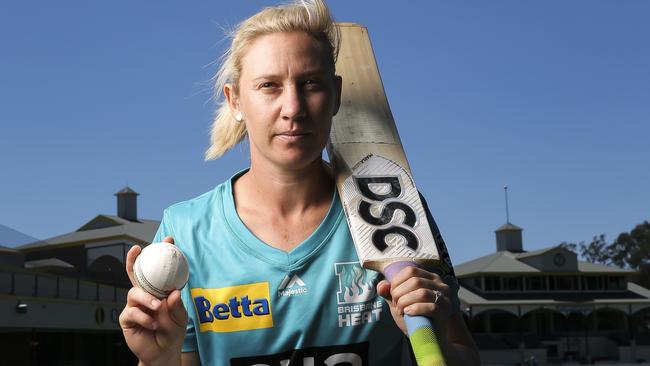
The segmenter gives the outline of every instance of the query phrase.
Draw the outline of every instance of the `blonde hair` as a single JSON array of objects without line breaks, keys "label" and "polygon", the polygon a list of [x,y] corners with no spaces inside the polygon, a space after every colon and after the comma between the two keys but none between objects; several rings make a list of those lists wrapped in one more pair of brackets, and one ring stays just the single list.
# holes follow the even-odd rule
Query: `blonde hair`
[{"label": "blonde hair", "polygon": [[227,101],[223,96],[223,90],[226,83],[233,85],[233,93],[237,94],[239,90],[238,86],[242,68],[242,60],[250,44],[259,36],[273,33],[298,31],[307,33],[324,45],[333,74],[340,41],[339,32],[328,8],[323,0],[301,0],[287,5],[266,8],[240,23],[231,34],[232,39],[231,46],[222,57],[222,63],[215,77],[215,97],[218,103],[210,134],[210,146],[205,154],[205,160],[211,160],[216,159],[242,140],[246,135],[245,123],[236,121],[232,114]]}]

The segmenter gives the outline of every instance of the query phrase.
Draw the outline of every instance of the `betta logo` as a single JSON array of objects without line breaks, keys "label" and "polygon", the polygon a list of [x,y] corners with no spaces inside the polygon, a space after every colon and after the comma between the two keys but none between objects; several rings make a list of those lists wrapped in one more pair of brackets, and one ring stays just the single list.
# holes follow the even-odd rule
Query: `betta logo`
[{"label": "betta logo", "polygon": [[265,282],[214,289],[192,288],[191,293],[195,307],[197,317],[200,323],[200,331],[230,332],[273,327],[272,313],[270,303],[269,284]]},{"label": "betta logo", "polygon": [[212,322],[215,320],[226,320],[231,316],[237,318],[244,316],[249,317],[257,315],[263,316],[269,314],[269,305],[267,299],[261,299],[249,300],[248,296],[244,296],[241,301],[236,297],[229,299],[228,303],[222,303],[216,304],[212,309],[210,301],[203,296],[198,296],[193,299],[199,316],[200,323]]}]

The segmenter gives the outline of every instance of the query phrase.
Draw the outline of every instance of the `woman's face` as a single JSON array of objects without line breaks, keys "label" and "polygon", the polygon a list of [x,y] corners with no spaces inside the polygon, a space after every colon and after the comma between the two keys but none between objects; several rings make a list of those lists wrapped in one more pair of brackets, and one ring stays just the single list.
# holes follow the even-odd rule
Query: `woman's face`
[{"label": "woman's face", "polygon": [[238,95],[234,95],[230,84],[226,86],[225,93],[233,112],[242,114],[250,141],[251,159],[254,164],[270,164],[286,169],[297,169],[305,167],[321,157],[322,150],[328,141],[332,118],[339,108],[341,82],[339,77],[335,77],[329,65],[322,45],[312,37],[302,32],[276,33],[260,36],[250,45],[242,60],[242,70],[240,77]]}]

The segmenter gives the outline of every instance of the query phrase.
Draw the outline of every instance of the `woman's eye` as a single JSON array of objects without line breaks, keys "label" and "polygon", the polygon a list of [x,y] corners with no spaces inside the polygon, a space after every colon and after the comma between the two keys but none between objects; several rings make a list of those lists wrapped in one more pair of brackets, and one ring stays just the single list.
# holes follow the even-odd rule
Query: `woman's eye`
[{"label": "woman's eye", "polygon": [[271,82],[265,82],[260,85],[261,88],[270,88],[274,86],[275,85]]}]

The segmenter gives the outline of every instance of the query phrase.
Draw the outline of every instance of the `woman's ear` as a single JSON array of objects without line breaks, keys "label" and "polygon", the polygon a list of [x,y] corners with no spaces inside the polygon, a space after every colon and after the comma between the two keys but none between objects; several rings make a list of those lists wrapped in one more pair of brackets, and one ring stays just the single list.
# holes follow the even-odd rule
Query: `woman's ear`
[{"label": "woman's ear", "polygon": [[227,82],[224,86],[223,92],[229,106],[231,113],[233,117],[240,116],[241,112],[239,108],[239,101],[234,89],[233,85]]}]

